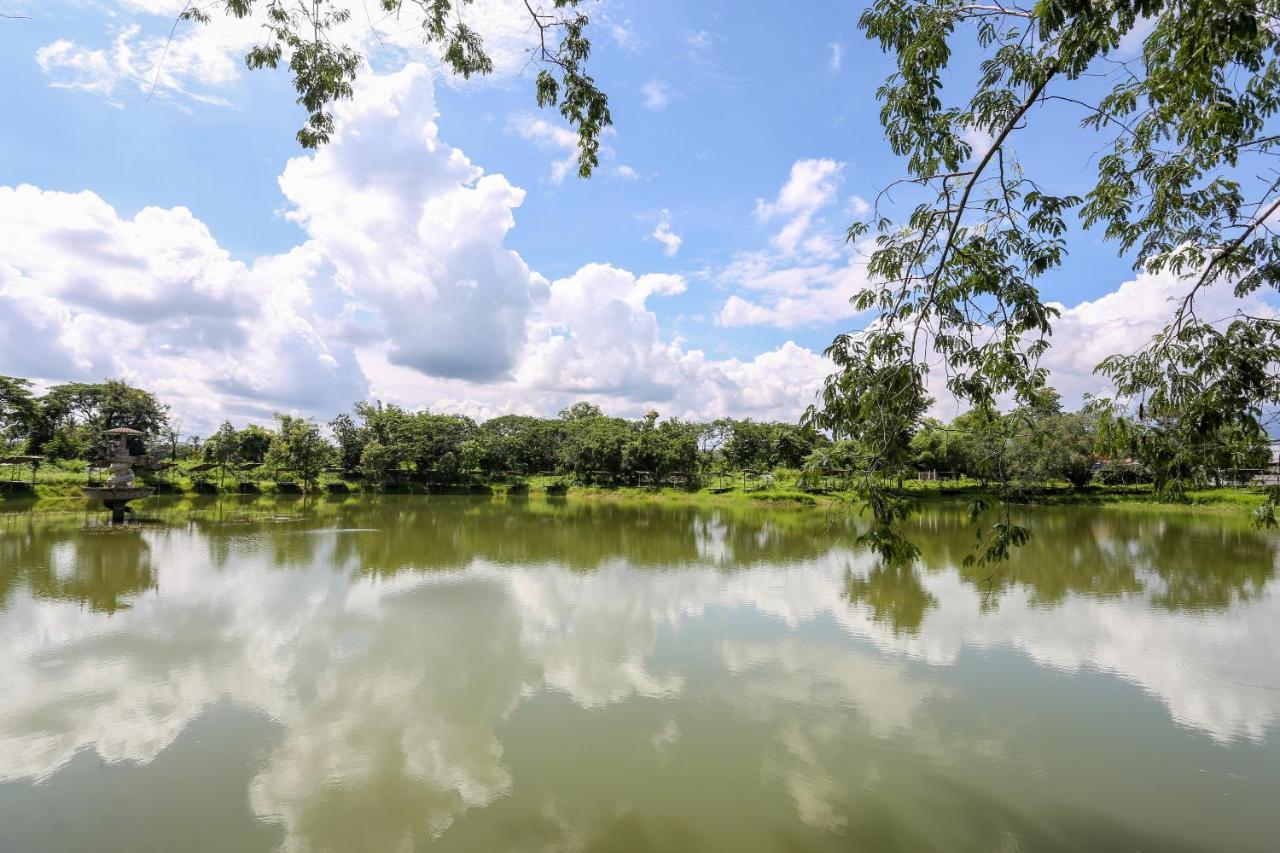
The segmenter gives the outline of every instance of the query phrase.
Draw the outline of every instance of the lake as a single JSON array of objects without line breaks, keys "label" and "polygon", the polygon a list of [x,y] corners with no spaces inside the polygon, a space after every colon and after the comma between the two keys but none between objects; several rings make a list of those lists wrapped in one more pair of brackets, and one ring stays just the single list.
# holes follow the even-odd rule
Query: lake
[{"label": "lake", "polygon": [[1033,541],[999,571],[961,568],[975,537],[961,509],[926,508],[911,528],[923,554],[917,567],[887,569],[853,546],[855,519],[818,509],[699,508],[598,502],[394,497],[143,504],[148,523],[111,530],[98,515],[0,514],[0,851],[791,851],[1276,850],[1280,831],[1280,538],[1234,515],[1070,507],[1028,511]]}]

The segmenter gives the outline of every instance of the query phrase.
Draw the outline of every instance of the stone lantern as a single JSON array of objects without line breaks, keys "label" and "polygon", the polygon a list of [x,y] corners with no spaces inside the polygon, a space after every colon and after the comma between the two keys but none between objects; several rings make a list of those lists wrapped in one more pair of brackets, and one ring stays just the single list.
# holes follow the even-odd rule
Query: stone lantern
[{"label": "stone lantern", "polygon": [[99,500],[112,512],[112,523],[122,523],[125,519],[128,502],[148,497],[154,492],[154,488],[135,485],[133,464],[143,458],[130,455],[127,442],[129,437],[144,435],[140,431],[124,427],[118,427],[105,431],[109,443],[108,460],[109,473],[105,486],[89,486],[84,489],[89,497]]}]

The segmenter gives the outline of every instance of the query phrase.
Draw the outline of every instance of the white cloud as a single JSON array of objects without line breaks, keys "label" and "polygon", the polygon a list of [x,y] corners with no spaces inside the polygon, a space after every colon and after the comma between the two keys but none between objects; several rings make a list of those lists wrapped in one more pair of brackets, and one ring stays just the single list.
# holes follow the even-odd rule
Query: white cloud
[{"label": "white cloud", "polygon": [[[733,291],[719,310],[716,321],[724,326],[773,325],[785,328],[850,319],[857,315],[848,300],[867,283],[864,245],[851,248],[822,221],[821,212],[836,202],[845,164],[829,159],[807,159],[794,162],[785,184],[773,200],[757,199],[754,212],[757,221],[768,223],[782,221],[781,228],[770,238],[771,249],[740,253],[714,277],[718,284]],[[854,210],[866,203],[854,195],[847,204]]]},{"label": "white cloud", "polygon": [[641,91],[643,98],[643,107],[656,112],[661,111],[668,105],[672,97],[671,87],[664,81],[655,79],[642,84]]},{"label": "white cloud", "polygon": [[[225,90],[245,75],[244,54],[263,39],[261,15],[240,20],[212,8],[210,23],[182,22],[174,29],[174,21],[185,5],[181,0],[119,0],[116,10],[107,6],[102,21],[109,28],[109,48],[67,39],[57,40],[38,49],[36,59],[53,86],[95,93],[118,105],[129,96],[157,96],[179,104],[194,101],[228,106]],[[350,13],[347,21],[333,28],[332,41],[350,46],[367,57],[372,68],[399,67],[408,59],[437,67],[441,65],[439,45],[424,45],[420,29],[396,15],[385,14],[365,0],[334,0],[334,7]],[[491,75],[474,75],[469,81],[451,73],[442,76],[448,86],[472,86],[499,83],[521,75],[527,68],[535,42],[528,10],[507,0],[475,0],[460,11],[468,25],[480,33],[495,69]],[[615,39],[626,30],[616,30]]]},{"label": "white cloud", "polygon": [[849,302],[850,298],[868,283],[864,258],[855,253],[843,264],[823,261],[790,265],[769,251],[742,254],[718,274],[716,280],[721,284],[739,291],[730,295],[719,312],[717,321],[724,326],[771,325],[787,328],[856,317],[857,313]]},{"label": "white cloud", "polygon": [[530,271],[518,254],[502,246],[525,194],[500,175],[486,175],[460,152],[438,139],[431,79],[425,66],[409,66],[398,74],[368,77],[357,100],[339,105],[339,119],[350,129],[315,154],[290,160],[279,182],[293,208],[289,215],[334,266],[334,282],[357,304],[374,310],[382,321],[375,331],[390,341],[389,359],[431,375],[484,381],[506,375],[515,365],[524,341],[526,323],[536,301],[545,297],[546,281]]},{"label": "white cloud", "polygon": [[832,159],[803,159],[795,162],[790,171],[789,178],[772,202],[757,198],[755,210],[757,218],[763,222],[779,219],[785,220],[783,227],[773,238],[774,245],[785,253],[794,253],[798,248],[807,247],[805,241],[809,237],[815,215],[835,199],[845,165]]},{"label": "white cloud", "polygon": [[614,43],[621,49],[634,53],[640,49],[640,41],[635,32],[631,19],[627,17],[619,21],[606,13],[600,17]]},{"label": "white cloud", "polygon": [[[154,18],[124,25],[115,32],[110,48],[94,48],[63,38],[37,49],[36,61],[55,87],[98,94],[118,106],[128,94],[173,99],[180,103],[189,100],[225,106],[228,102],[216,91],[239,79],[243,68],[242,55],[257,41],[261,31],[253,22],[217,17],[207,26],[188,25],[171,40],[166,27],[154,27]],[[170,24],[178,10],[141,9],[151,14],[163,14]],[[144,33],[143,22],[150,25]]]},{"label": "white cloud", "polygon": [[[1063,395],[1065,404],[1075,406],[1085,393],[1099,393],[1107,390],[1106,379],[1093,373],[1095,367],[1108,355],[1132,353],[1144,345],[1172,319],[1177,303],[1189,289],[1189,282],[1170,273],[1154,274],[1143,272],[1101,297],[1069,307],[1053,302],[1063,313],[1053,323],[1051,347],[1041,363],[1051,371],[1051,382]],[[1226,318],[1240,311],[1256,316],[1276,316],[1277,310],[1256,295],[1238,300],[1226,284],[1201,291],[1196,302],[1197,313],[1208,321]]]},{"label": "white cloud", "polygon": [[616,166],[614,171],[617,176],[626,180],[637,180],[640,176],[637,170],[626,164],[621,164]]},{"label": "white cloud", "polygon": [[1129,59],[1138,55],[1141,51],[1144,42],[1153,31],[1157,22],[1156,18],[1143,15],[1137,18],[1132,28],[1121,37],[1115,51],[1118,58],[1123,59]]},{"label": "white cloud", "polygon": [[[319,151],[291,159],[280,178],[288,216],[307,238],[291,251],[247,264],[233,258],[187,209],[147,209],[127,219],[94,193],[67,194],[26,187],[0,189],[0,225],[9,237],[0,247],[0,318],[0,371],[51,381],[122,376],[165,396],[190,429],[203,430],[225,417],[265,419],[276,408],[327,416],[369,394],[407,404],[487,416],[513,410],[547,414],[584,395],[621,414],[637,414],[649,406],[679,417],[733,415],[793,419],[809,404],[828,366],[821,357],[792,343],[750,359],[712,359],[665,336],[650,301],[684,290],[680,277],[640,275],[597,263],[550,283],[505,245],[525,193],[500,175],[488,175],[438,136],[431,76],[425,67],[412,65],[393,75],[366,74],[353,100],[338,105],[335,139]],[[532,137],[567,146],[569,131],[533,118],[518,126]],[[679,238],[667,225],[665,247]]]},{"label": "white cloud", "polygon": [[96,379],[115,374],[152,387],[197,421],[210,422],[224,410],[266,415],[274,408],[325,408],[365,394],[367,387],[350,351],[339,342],[322,340],[307,312],[305,291],[297,281],[316,260],[306,249],[248,266],[232,260],[188,210],[147,208],[126,220],[94,193],[67,194],[24,186],[0,189],[0,229],[18,238],[0,245],[0,300],[18,307],[0,314],[0,363],[5,371],[49,380]]},{"label": "white cloud", "polygon": [[693,56],[705,54],[711,51],[717,36],[711,31],[707,29],[687,32],[684,37],[684,42],[688,53]]},{"label": "white cloud", "polygon": [[677,275],[637,275],[610,265],[590,264],[568,277],[551,282],[550,295],[530,324],[529,340],[513,380],[484,385],[432,379],[390,364],[375,347],[361,350],[360,357],[377,397],[405,401],[434,400],[433,409],[467,412],[484,418],[508,411],[546,414],[583,397],[598,401],[607,411],[637,414],[652,409],[677,417],[710,418],[748,413],[757,418],[794,420],[814,398],[831,365],[822,356],[792,342],[749,359],[708,359],[704,353],[663,339],[657,316],[649,306],[650,300],[680,293],[687,284]]},{"label": "white cloud", "polygon": [[828,71],[833,74],[838,73],[842,67],[844,51],[844,45],[837,42],[829,43]]},{"label": "white cloud", "polygon": [[672,224],[669,210],[663,208],[656,225],[650,236],[654,240],[662,244],[664,248],[664,254],[669,257],[674,257],[680,248],[684,238],[672,231]]},{"label": "white cloud", "polygon": [[960,138],[970,146],[972,152],[967,162],[969,166],[974,166],[986,155],[994,143],[994,137],[988,130],[981,128],[967,128],[960,133]]},{"label": "white cloud", "polygon": [[559,152],[562,156],[553,161],[549,178],[551,183],[558,185],[576,168],[578,137],[574,131],[566,127],[528,113],[520,113],[509,118],[508,125],[515,133],[541,147]]}]

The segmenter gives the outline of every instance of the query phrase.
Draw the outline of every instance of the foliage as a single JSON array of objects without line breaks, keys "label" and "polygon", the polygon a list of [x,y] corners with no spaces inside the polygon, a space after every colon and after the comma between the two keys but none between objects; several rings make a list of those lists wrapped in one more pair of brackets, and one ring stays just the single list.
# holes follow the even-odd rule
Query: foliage
[{"label": "foliage", "polygon": [[482,423],[476,434],[479,453],[477,462],[479,466],[493,471],[532,474],[554,470],[556,464],[558,447],[563,435],[563,425],[556,421],[549,421],[534,417],[517,415],[503,415]]},{"label": "foliage", "polygon": [[[129,427],[154,436],[162,435],[167,425],[167,407],[159,402],[155,396],[145,390],[134,388],[119,380],[109,380],[102,383],[70,383],[51,387],[38,401],[38,405],[28,433],[28,445],[32,452],[54,458],[82,458],[90,454],[102,455],[106,449],[102,443],[104,430],[119,427]],[[129,439],[130,451],[136,455],[143,454],[145,447],[145,437]]]},{"label": "foliage", "polygon": [[603,417],[603,412],[598,405],[585,401],[579,401],[560,411],[559,416],[562,420],[582,420],[580,419]]},{"label": "foliage", "polygon": [[[1141,271],[1179,276],[1186,286],[1165,330],[1135,355],[1110,357],[1100,365],[1135,418],[1115,422],[1108,435],[1141,455],[1162,494],[1182,492],[1206,469],[1202,454],[1235,427],[1255,436],[1265,408],[1280,403],[1280,323],[1269,317],[1200,318],[1194,304],[1206,288],[1222,283],[1241,296],[1280,285],[1280,236],[1263,223],[1280,208],[1280,182],[1268,162],[1280,141],[1280,35],[1273,1],[1237,0],[1202,3],[1050,1],[1029,6],[945,0],[879,0],[861,15],[860,27],[892,57],[895,67],[878,91],[886,139],[908,173],[877,200],[871,218],[848,229],[851,241],[875,233],[868,269],[872,284],[853,299],[858,309],[878,312],[859,337],[839,336],[831,349],[836,364],[814,421],[867,445],[870,467],[887,471],[900,463],[920,422],[927,364],[940,364],[949,392],[983,419],[969,463],[985,460],[983,476],[1000,484],[1021,473],[1040,478],[1043,463],[1081,482],[1088,425],[1049,417],[1015,425],[996,413],[999,402],[1030,410],[1043,398],[1047,376],[1038,359],[1047,351],[1057,310],[1041,296],[1040,281],[1067,258],[1069,221],[1097,230]],[[1054,162],[1042,183],[1012,147],[1029,126],[1057,122],[1051,110],[1081,109],[1079,148],[1096,153],[1088,168],[1073,173]],[[1007,442],[1052,447],[1057,436],[1074,448],[1058,460],[1009,458]],[[997,559],[1004,551],[983,546],[982,554]],[[984,150],[974,150],[973,138],[990,139]],[[908,204],[904,216],[884,204]],[[1124,52],[1140,41],[1136,57]]]},{"label": "foliage", "polygon": [[360,467],[361,474],[370,482],[376,485],[382,485],[386,483],[390,472],[396,469],[399,461],[392,450],[377,439],[374,439],[365,444],[361,452]]},{"label": "foliage", "polygon": [[617,482],[622,480],[624,451],[631,439],[633,426],[624,419],[607,417],[602,415],[574,417],[566,423],[558,460],[560,469],[566,473],[571,474],[580,482]]},{"label": "foliage", "polygon": [[910,459],[910,441],[930,401],[925,390],[925,368],[903,362],[907,343],[900,335],[839,335],[826,352],[838,370],[825,381],[819,406],[810,406],[803,421],[807,426],[829,432],[835,439],[851,441],[860,458],[860,476],[853,491],[871,513],[871,527],[858,538],[860,543],[872,548],[889,564],[913,559],[918,550],[901,532],[900,523],[911,513],[912,502],[886,488],[886,478],[902,478]]},{"label": "foliage", "polygon": [[1097,416],[1090,412],[1062,413],[1057,393],[1048,391],[1032,406],[1022,407],[1009,415],[1012,426],[1009,436],[1010,448],[1008,463],[1010,474],[1015,480],[1032,483],[1054,480],[1065,480],[1078,490],[1083,488],[1092,480],[1097,454]]},{"label": "foliage", "polygon": [[631,439],[623,448],[622,464],[623,472],[639,480],[646,473],[654,482],[669,480],[676,476],[684,477],[690,481],[694,478],[698,463],[698,444],[701,426],[670,419],[656,425],[652,419],[647,420],[638,430],[633,430]]},{"label": "foliage", "polygon": [[324,438],[317,423],[311,419],[276,413],[278,429],[267,455],[267,464],[277,471],[285,471],[297,476],[308,488],[314,488],[318,482],[321,474],[334,455],[334,449]]},{"label": "foliage", "polygon": [[825,437],[813,430],[798,425],[778,422],[758,422],[750,419],[736,420],[725,418],[715,423],[727,438],[722,445],[722,457],[733,468],[749,470],[770,471],[778,467],[799,468],[816,447],[827,442]]},{"label": "foliage", "polygon": [[31,390],[32,384],[28,379],[0,375],[0,449],[24,439],[30,431],[38,411],[38,404]]},{"label": "foliage", "polygon": [[[307,123],[296,135],[300,145],[314,149],[330,141],[335,126],[331,110],[336,102],[353,97],[353,84],[365,59],[353,47],[334,41],[334,33],[350,20],[350,10],[331,0],[292,3],[287,0],[215,0],[214,5],[233,18],[261,20],[265,39],[249,50],[244,60],[251,69],[274,68],[286,61],[298,96],[297,101],[308,113]],[[578,134],[579,173],[587,178],[598,164],[599,137],[612,123],[607,97],[585,69],[592,48],[586,33],[589,19],[580,9],[583,0],[552,0],[550,13],[525,2],[536,41],[531,57],[543,66],[535,78],[535,98],[540,107],[554,107]],[[388,17],[416,24],[426,44],[438,46],[443,63],[463,78],[492,73],[494,63],[485,50],[482,35],[464,22],[464,11],[473,0],[373,0]],[[178,19],[208,23],[213,17],[206,7],[188,3]]]},{"label": "foliage", "polygon": [[1113,456],[1135,459],[1149,476],[1157,495],[1167,499],[1181,499],[1189,489],[1219,480],[1219,471],[1264,467],[1269,461],[1268,437],[1258,423],[1249,419],[1231,420],[1225,418],[1215,419],[1216,427],[1211,429],[1199,419],[1189,414],[1158,414],[1144,408],[1143,416],[1135,418],[1114,407],[1101,409],[1100,422],[1100,445]]},{"label": "foliage", "polygon": [[360,467],[362,458],[363,444],[361,432],[354,418],[350,414],[340,413],[328,423],[337,444],[338,454],[338,463],[344,472],[354,472]]},{"label": "foliage", "polygon": [[228,421],[224,421],[219,428],[205,443],[202,450],[204,461],[218,464],[219,478],[219,485],[224,481],[227,469],[240,461],[240,437],[234,426]]},{"label": "foliage", "polygon": [[958,472],[965,468],[965,461],[960,450],[957,433],[935,418],[923,418],[909,445],[912,463],[916,470],[938,472]]},{"label": "foliage", "polygon": [[1139,463],[1129,460],[1108,460],[1097,467],[1094,477],[1097,482],[1104,486],[1131,485],[1151,482],[1151,477],[1149,471]]},{"label": "foliage", "polygon": [[274,438],[271,432],[260,425],[250,424],[238,432],[238,453],[241,460],[246,463],[259,464],[264,463]]}]

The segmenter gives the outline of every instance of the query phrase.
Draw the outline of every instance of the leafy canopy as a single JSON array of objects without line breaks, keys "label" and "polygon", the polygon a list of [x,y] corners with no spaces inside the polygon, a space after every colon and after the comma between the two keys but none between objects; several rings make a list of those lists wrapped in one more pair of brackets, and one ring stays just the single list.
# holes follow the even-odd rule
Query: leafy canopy
[{"label": "leafy canopy", "polygon": [[[356,49],[335,39],[335,32],[350,19],[350,9],[335,0],[217,0],[211,5],[238,19],[261,19],[265,38],[246,53],[245,62],[251,69],[277,69],[283,61],[291,72],[299,103],[308,113],[307,123],[296,133],[299,144],[314,149],[330,141],[334,128],[332,106],[339,100],[350,99],[364,59]],[[530,58],[542,66],[535,79],[535,96],[539,107],[556,107],[567,122],[577,130],[579,174],[587,178],[598,164],[599,136],[612,122],[607,96],[585,69],[592,48],[586,31],[590,20],[580,9],[584,0],[549,0],[550,11],[527,0],[508,0],[527,9],[536,39]],[[467,24],[463,14],[473,0],[369,0],[391,19],[408,21],[419,28],[425,44],[438,46],[444,65],[464,78],[492,73],[494,64],[486,51],[481,33]],[[188,4],[179,19],[208,23],[213,17],[205,6]]]},{"label": "leafy canopy", "polygon": [[[1135,353],[1113,355],[1099,366],[1140,421],[1175,422],[1189,453],[1234,428],[1253,435],[1269,408],[1280,402],[1280,323],[1270,316],[1201,317],[1196,302],[1211,287],[1227,287],[1241,297],[1280,286],[1280,238],[1273,228],[1280,205],[1280,174],[1274,161],[1280,139],[1280,0],[1044,0],[1033,5],[961,0],[879,0],[861,15],[860,26],[896,63],[878,92],[885,138],[908,172],[879,195],[870,220],[850,227],[850,241],[874,235],[868,268],[873,284],[853,298],[858,309],[875,311],[874,321],[858,336],[840,336],[828,351],[838,364],[810,421],[864,443],[871,469],[891,469],[918,426],[927,402],[925,378],[931,365],[942,370],[950,393],[988,414],[1005,402],[1033,409],[1046,395],[1047,374],[1039,361],[1049,347],[1057,310],[1042,298],[1041,279],[1064,264],[1072,222],[1099,235],[1141,270],[1178,276],[1184,287],[1163,331]],[[1074,169],[1055,161],[1039,172],[1019,158],[1014,144],[1031,126],[1059,129],[1064,113],[1078,121],[1077,151],[1096,153]],[[880,527],[893,526],[902,510],[868,481],[865,490]],[[994,525],[988,553],[999,556],[1026,537],[1004,517]],[[1179,477],[1176,458],[1163,477]]]}]

